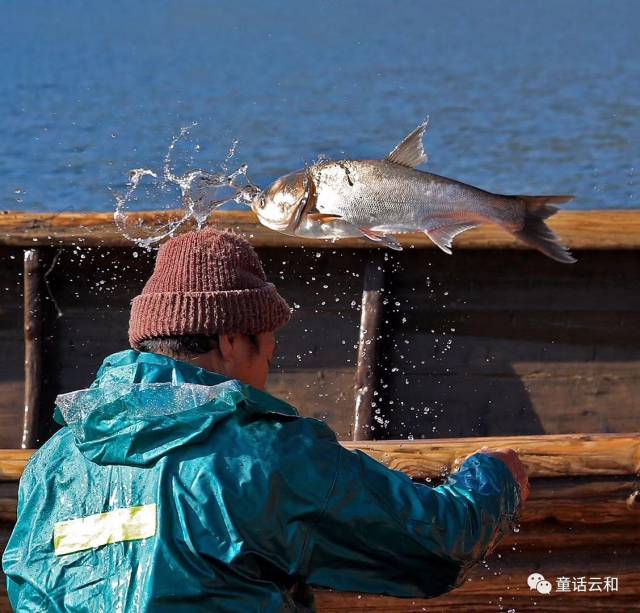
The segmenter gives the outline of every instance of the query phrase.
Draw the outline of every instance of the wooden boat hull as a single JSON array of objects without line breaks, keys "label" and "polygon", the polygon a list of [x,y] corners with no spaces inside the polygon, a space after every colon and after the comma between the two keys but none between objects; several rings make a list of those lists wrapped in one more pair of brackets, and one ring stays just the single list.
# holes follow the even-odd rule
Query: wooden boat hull
[{"label": "wooden boat hull", "polygon": [[[403,236],[404,252],[384,252],[359,239],[330,244],[281,236],[257,225],[251,213],[216,213],[211,222],[245,231],[258,249],[268,275],[294,308],[292,320],[279,337],[281,352],[270,380],[270,391],[297,405],[303,414],[326,420],[349,448],[357,448],[418,480],[433,483],[467,454],[485,444],[494,447],[511,446],[521,452],[532,476],[532,493],[519,532],[507,537],[487,565],[475,568],[462,588],[430,602],[327,592],[316,593],[319,611],[497,611],[632,610],[640,594],[639,529],[640,416],[635,409],[640,389],[640,217],[636,212],[559,213],[551,222],[578,256],[578,264],[565,267],[526,249],[497,228],[482,228],[459,237],[453,258],[434,250],[425,236]],[[104,355],[125,348],[129,301],[138,293],[153,267],[153,254],[135,247],[117,232],[109,215],[29,215],[0,213],[0,327],[0,448],[0,526],[0,542],[8,536],[15,516],[16,483],[31,452],[52,433],[51,409],[56,393],[87,386]],[[618,592],[569,592],[543,595],[530,591],[525,579],[535,570],[553,581],[559,577],[618,577]],[[161,225],[176,213],[144,213],[136,217],[142,224]]]}]

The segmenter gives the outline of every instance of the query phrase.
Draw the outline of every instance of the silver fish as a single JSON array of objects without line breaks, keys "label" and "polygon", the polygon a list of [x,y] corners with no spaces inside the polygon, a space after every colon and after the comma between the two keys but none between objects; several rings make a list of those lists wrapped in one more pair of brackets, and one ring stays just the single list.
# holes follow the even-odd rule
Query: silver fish
[{"label": "silver fish", "polygon": [[254,199],[251,205],[263,225],[285,234],[303,237],[334,239],[350,237],[363,237],[396,250],[403,249],[392,235],[422,231],[443,251],[450,254],[453,240],[458,234],[485,223],[496,223],[525,243],[537,249],[552,259],[566,263],[577,261],[544,221],[558,210],[556,205],[573,199],[570,195],[531,196],[494,194],[452,179],[417,170],[417,166],[427,161],[422,139],[427,126],[426,120],[410,134],[383,160],[361,160],[323,161],[280,178]]}]

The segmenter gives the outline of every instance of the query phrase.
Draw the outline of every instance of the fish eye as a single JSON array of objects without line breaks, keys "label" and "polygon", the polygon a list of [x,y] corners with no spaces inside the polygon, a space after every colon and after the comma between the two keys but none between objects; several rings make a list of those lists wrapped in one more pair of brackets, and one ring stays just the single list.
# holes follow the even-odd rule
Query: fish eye
[{"label": "fish eye", "polygon": [[266,201],[264,196],[261,196],[259,200],[259,201],[258,205],[260,209],[264,209],[266,205]]}]

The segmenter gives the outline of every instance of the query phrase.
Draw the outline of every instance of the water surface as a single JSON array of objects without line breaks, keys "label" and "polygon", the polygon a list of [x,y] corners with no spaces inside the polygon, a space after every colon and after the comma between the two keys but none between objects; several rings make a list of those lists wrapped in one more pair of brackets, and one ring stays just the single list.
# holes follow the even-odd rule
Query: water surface
[{"label": "water surface", "polygon": [[[249,163],[250,176],[261,185],[320,156],[381,158],[428,113],[432,119],[427,141],[431,171],[503,193],[577,193],[574,208],[626,208],[640,205],[636,179],[640,149],[640,38],[637,33],[640,4],[632,1],[569,0],[456,2],[332,1],[227,2],[183,1],[94,2],[25,0],[3,4],[0,26],[0,52],[4,64],[0,75],[0,208],[17,210],[113,210],[111,188],[123,190],[129,168],[159,168],[173,136],[185,125],[199,122],[177,158],[181,167],[213,168],[223,160],[233,139],[240,139],[236,161]],[[139,200],[139,206],[175,206],[170,194],[164,202]]]}]

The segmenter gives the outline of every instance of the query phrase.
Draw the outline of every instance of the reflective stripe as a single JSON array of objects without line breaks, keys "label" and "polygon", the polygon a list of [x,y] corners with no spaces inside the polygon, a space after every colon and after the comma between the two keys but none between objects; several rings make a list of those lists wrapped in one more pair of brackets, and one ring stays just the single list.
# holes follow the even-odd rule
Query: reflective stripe
[{"label": "reflective stripe", "polygon": [[111,511],[71,520],[56,523],[54,527],[54,549],[57,556],[97,547],[112,543],[142,539],[154,536],[156,531],[156,503],[147,505],[118,509]]}]

